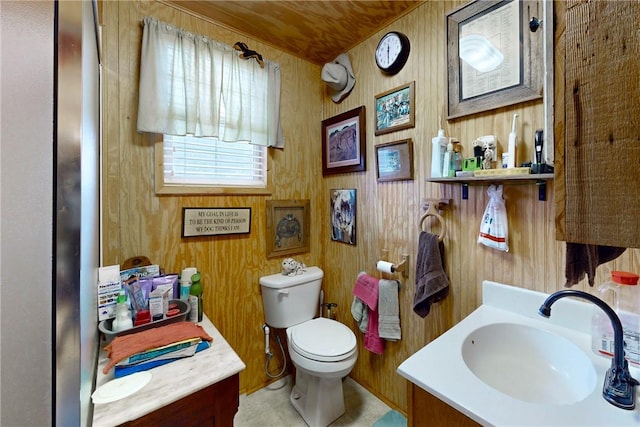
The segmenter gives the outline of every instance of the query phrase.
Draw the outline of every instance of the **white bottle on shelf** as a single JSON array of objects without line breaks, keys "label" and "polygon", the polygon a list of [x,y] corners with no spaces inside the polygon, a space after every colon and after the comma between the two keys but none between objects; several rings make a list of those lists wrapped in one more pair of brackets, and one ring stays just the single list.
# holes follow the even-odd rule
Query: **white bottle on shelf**
[{"label": "white bottle on shelf", "polygon": [[445,133],[441,122],[438,132],[437,136],[432,138],[432,152],[431,173],[431,177],[439,177],[443,176],[442,174],[444,157],[446,152],[448,142],[448,138],[445,137]]}]

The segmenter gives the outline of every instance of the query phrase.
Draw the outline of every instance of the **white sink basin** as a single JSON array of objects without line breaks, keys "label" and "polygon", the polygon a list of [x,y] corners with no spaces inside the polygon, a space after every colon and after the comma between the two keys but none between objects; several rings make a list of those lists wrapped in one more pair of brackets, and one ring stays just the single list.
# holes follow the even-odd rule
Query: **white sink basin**
[{"label": "white sink basin", "polygon": [[[552,317],[544,318],[538,314],[538,308],[549,295],[519,287],[484,281],[483,286],[482,305],[444,333],[413,354],[398,367],[398,373],[419,387],[483,426],[537,427],[544,426],[557,426],[570,427],[597,426],[640,427],[640,393],[636,393],[636,410],[624,410],[611,405],[601,396],[605,373],[611,365],[611,360],[591,351],[591,321],[593,305],[573,298],[564,298],[554,303]],[[640,379],[640,369],[630,366],[631,376]]]},{"label": "white sink basin", "polygon": [[511,323],[497,323],[480,327],[471,332],[462,343],[462,357],[466,365],[478,378],[491,387],[514,398],[531,403],[562,405],[570,404],[583,400],[593,392],[597,385],[597,375],[592,362],[582,350],[566,338],[544,330],[526,325]]}]

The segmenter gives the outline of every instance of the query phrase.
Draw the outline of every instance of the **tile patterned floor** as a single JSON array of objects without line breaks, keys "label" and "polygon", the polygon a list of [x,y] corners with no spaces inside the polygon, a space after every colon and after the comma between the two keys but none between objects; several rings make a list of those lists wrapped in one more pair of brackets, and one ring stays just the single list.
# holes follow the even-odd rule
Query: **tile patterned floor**
[{"label": "tile patterned floor", "polygon": [[[239,410],[234,419],[234,427],[306,427],[306,423],[289,402],[289,396],[292,386],[292,377],[288,376],[250,395],[241,395]],[[350,378],[343,379],[346,413],[332,423],[330,427],[370,427],[391,408]]]}]

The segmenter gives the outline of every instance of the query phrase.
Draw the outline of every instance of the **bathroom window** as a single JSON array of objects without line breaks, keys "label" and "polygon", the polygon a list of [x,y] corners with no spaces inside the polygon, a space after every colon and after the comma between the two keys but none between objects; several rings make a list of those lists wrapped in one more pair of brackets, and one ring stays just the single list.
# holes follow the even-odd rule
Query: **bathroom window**
[{"label": "bathroom window", "polygon": [[224,193],[261,194],[267,193],[267,147],[284,148],[284,142],[280,122],[280,66],[270,60],[243,59],[234,48],[213,40],[206,36],[195,34],[149,17],[145,17],[141,57],[137,130],[159,136],[155,143],[155,176],[156,192],[162,194],[191,194]]},{"label": "bathroom window", "polygon": [[243,189],[258,193],[267,188],[267,147],[239,142],[229,143],[220,141],[216,138],[197,138],[190,136],[183,136],[163,135],[162,141],[156,144],[156,157],[159,161],[156,168],[156,177],[161,176],[161,182],[156,181],[156,193],[204,193],[227,192],[242,192],[237,190]]}]

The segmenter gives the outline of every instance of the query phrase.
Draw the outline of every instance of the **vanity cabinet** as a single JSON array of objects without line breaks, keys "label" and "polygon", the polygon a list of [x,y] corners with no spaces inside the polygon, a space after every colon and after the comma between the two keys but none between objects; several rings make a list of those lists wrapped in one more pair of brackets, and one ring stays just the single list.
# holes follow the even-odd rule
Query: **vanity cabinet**
[{"label": "vanity cabinet", "polygon": [[[188,357],[151,369],[152,377],[148,384],[134,394],[124,399],[106,403],[94,404],[92,427],[139,426],[168,427],[172,426],[189,427],[211,426],[222,427],[233,427],[233,420],[239,406],[239,373],[247,367],[205,314],[199,324],[213,339],[211,347]],[[113,378],[113,372],[104,373],[103,369],[109,361],[104,350],[101,351],[96,372],[96,387],[102,386]]]},{"label": "vanity cabinet", "polygon": [[408,381],[409,408],[408,427],[415,427],[476,427],[481,425],[421,388]]},{"label": "vanity cabinet", "polygon": [[233,427],[233,420],[239,406],[239,375],[237,374],[194,393],[170,404],[162,407],[151,413],[129,422],[124,423],[120,426],[135,427],[156,426],[154,427],[191,426]]},{"label": "vanity cabinet", "polygon": [[555,27],[554,32],[554,75],[555,201],[556,239],[570,242],[640,248],[640,98],[640,80],[637,73],[640,68],[640,40],[637,27],[640,20],[640,1],[609,1],[587,2],[573,0],[553,3]]}]

